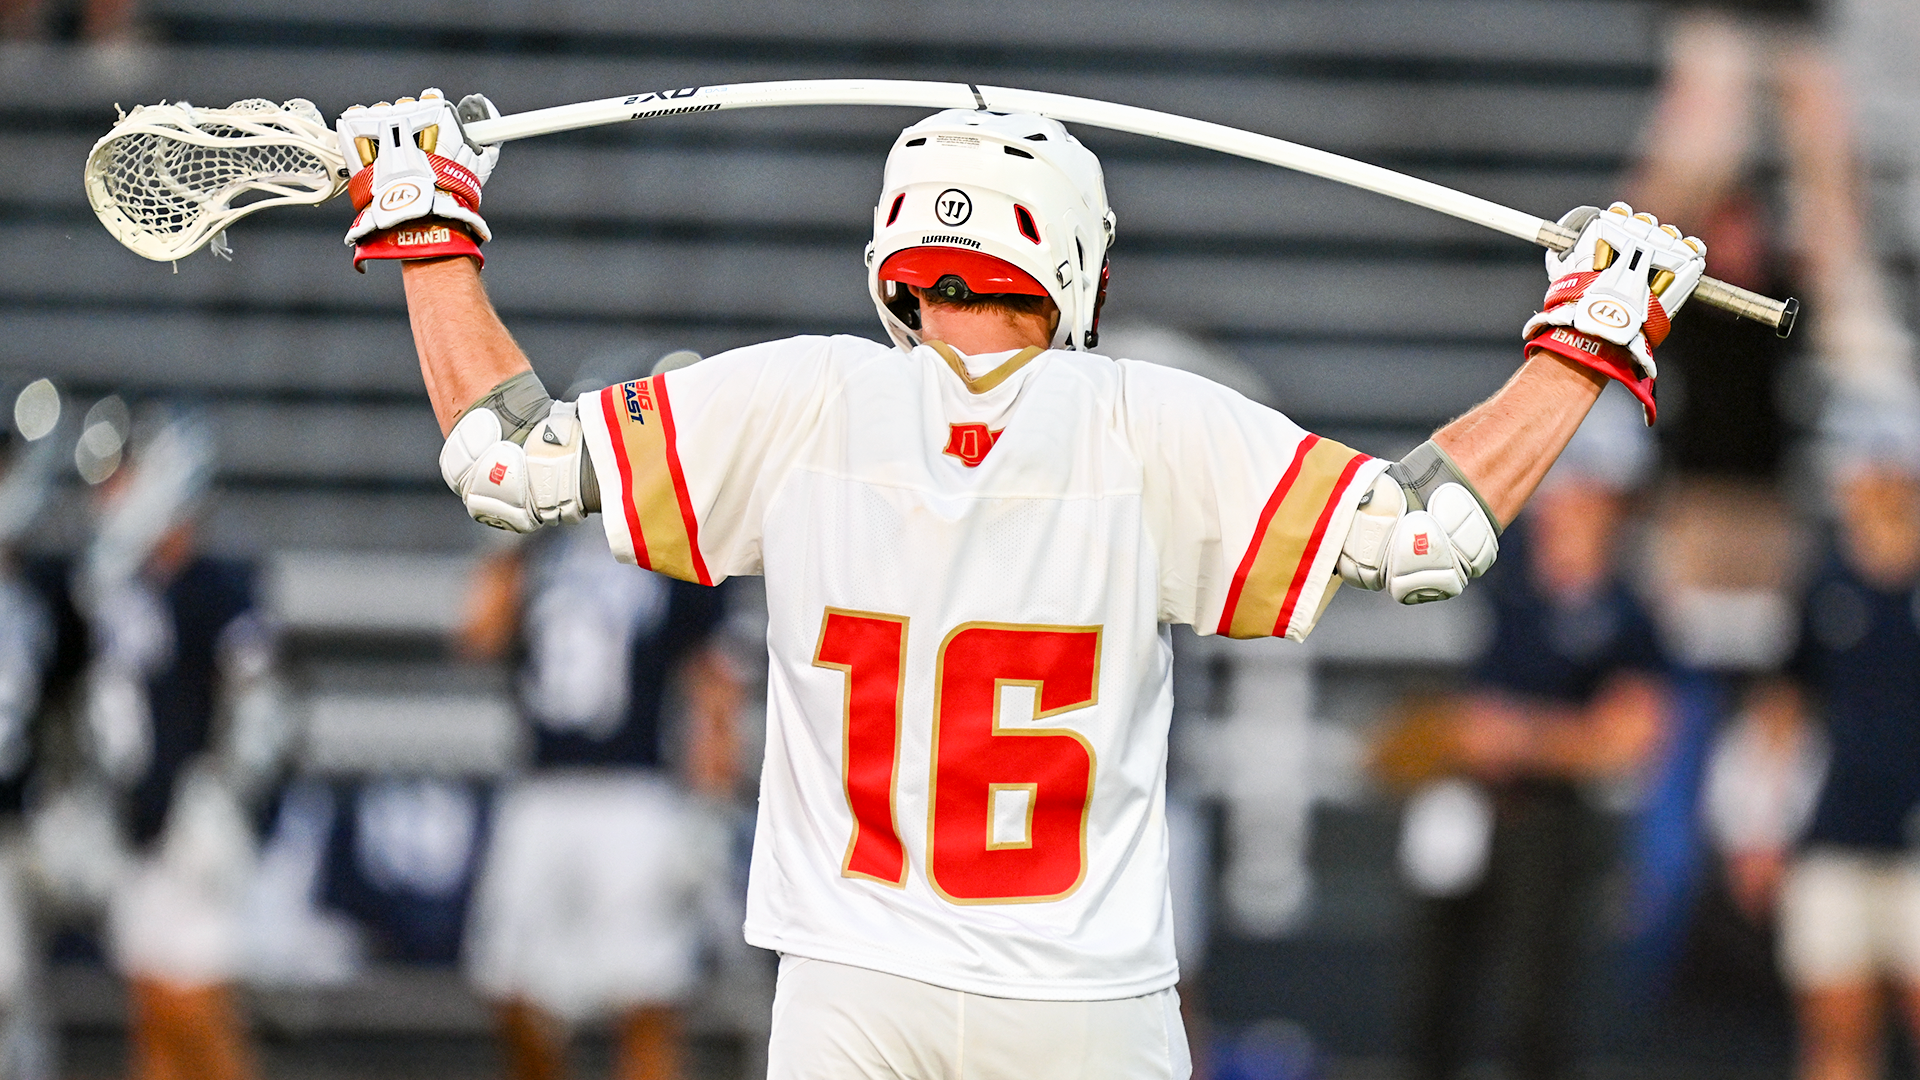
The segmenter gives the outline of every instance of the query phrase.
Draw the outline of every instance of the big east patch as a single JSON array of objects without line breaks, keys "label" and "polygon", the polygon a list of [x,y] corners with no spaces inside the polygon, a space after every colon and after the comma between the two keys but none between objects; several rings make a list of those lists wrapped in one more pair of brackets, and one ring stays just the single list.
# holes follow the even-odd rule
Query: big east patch
[{"label": "big east patch", "polygon": [[622,389],[626,413],[631,421],[641,424],[645,424],[644,412],[652,411],[654,407],[649,380],[640,380],[623,384]]}]

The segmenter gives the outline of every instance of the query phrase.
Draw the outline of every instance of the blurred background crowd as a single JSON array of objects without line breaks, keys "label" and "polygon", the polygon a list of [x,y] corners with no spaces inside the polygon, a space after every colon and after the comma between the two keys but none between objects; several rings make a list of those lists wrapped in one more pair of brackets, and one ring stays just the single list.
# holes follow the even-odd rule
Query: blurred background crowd
[{"label": "blurred background crowd", "polygon": [[[1911,0],[1282,0],[664,5],[242,0],[4,0],[0,14],[0,1077],[738,1077],[761,1070],[772,961],[738,937],[764,698],[764,599],[754,579],[701,590],[614,565],[594,524],[515,544],[468,522],[437,476],[438,434],[418,380],[396,275],[348,271],[342,205],[261,215],[233,230],[232,257],[149,265],[115,246],[84,206],[80,163],[121,102],[309,97],[325,112],[430,86],[488,93],[506,112],[697,83],[859,75],[958,80],[1085,94],[1239,125],[1409,171],[1546,216],[1621,197],[1706,239],[1714,276],[1807,304],[1794,339],[1690,308],[1660,351],[1660,426],[1610,390],[1465,598],[1413,610],[1348,592],[1306,646],[1177,635],[1170,801],[1184,1001],[1202,1075],[1217,1080],[1621,1076],[1852,1079],[1920,1072],[1920,693],[1920,404],[1912,337],[1920,226],[1920,10]],[[1198,370],[1361,450],[1395,457],[1506,378],[1544,281],[1536,249],[1370,195],[1161,142],[1081,131],[1103,159],[1120,224],[1103,351]],[[510,145],[489,189],[491,290],[551,390],[573,394],[790,332],[877,333],[858,261],[886,148],[910,112],[843,108],[743,112],[593,130]]]}]

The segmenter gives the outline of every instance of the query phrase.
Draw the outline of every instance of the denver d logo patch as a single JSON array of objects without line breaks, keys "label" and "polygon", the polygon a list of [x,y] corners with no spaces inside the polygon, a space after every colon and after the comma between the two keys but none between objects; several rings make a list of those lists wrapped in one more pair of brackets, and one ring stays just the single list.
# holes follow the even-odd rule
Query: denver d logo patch
[{"label": "denver d logo patch", "polygon": [[991,450],[1004,430],[990,430],[982,423],[950,424],[950,438],[942,453],[959,458],[968,468],[977,467]]}]

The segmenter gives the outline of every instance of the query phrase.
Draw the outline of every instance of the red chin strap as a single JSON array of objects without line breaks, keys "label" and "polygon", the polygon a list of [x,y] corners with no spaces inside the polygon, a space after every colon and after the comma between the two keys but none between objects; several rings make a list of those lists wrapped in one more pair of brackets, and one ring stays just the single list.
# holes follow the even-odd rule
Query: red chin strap
[{"label": "red chin strap", "polygon": [[959,276],[966,284],[969,291],[976,294],[1011,294],[1049,296],[1048,290],[1029,274],[1005,260],[963,247],[947,246],[920,246],[895,252],[884,260],[878,274],[879,279],[924,288],[932,287],[943,277],[950,274]]}]

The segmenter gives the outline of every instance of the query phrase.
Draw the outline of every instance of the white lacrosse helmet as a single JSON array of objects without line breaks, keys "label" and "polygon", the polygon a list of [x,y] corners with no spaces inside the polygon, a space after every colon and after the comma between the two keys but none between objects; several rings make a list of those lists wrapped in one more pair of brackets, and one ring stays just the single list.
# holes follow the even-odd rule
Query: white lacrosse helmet
[{"label": "white lacrosse helmet", "polygon": [[938,113],[902,131],[888,157],[867,258],[869,289],[890,336],[908,351],[920,343],[918,304],[904,286],[932,287],[949,275],[958,276],[969,293],[1046,295],[1059,307],[1061,318],[1050,347],[1082,350],[1096,346],[1099,309],[1104,300],[1108,249],[1114,237],[1115,216],[1108,206],[1100,161],[1058,122],[1038,115],[953,109]]}]

